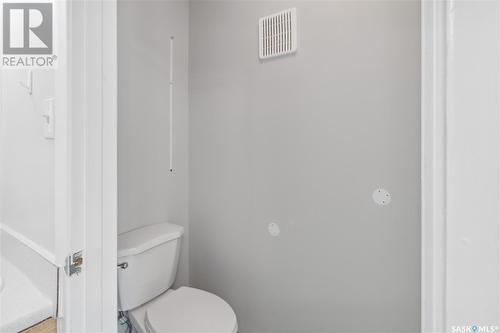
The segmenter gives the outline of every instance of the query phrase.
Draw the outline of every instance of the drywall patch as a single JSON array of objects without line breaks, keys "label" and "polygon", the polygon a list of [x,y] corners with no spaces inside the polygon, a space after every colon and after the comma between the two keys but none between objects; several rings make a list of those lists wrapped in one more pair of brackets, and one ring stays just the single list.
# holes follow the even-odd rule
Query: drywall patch
[{"label": "drywall patch", "polygon": [[268,231],[271,236],[276,237],[280,235],[280,228],[278,224],[276,223],[270,223],[268,226]]},{"label": "drywall patch", "polygon": [[377,189],[373,192],[372,197],[374,201],[377,205],[385,206],[390,204],[392,200],[391,194],[386,190],[381,188]]}]

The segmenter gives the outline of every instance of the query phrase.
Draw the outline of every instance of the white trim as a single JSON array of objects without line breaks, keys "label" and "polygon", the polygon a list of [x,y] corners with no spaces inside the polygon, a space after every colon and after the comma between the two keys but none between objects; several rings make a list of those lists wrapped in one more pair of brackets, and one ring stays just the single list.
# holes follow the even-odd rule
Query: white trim
[{"label": "white trim", "polygon": [[71,186],[70,176],[71,172],[71,156],[70,152],[71,140],[71,117],[69,103],[70,99],[68,85],[70,81],[68,67],[68,61],[70,54],[68,47],[68,13],[67,0],[63,1],[55,1],[54,6],[55,16],[57,20],[57,29],[55,29],[55,39],[57,43],[58,68],[54,70],[55,117],[54,164],[54,196],[55,226],[54,230],[55,242],[55,259],[59,268],[64,265],[65,258],[69,252],[68,233],[70,220]]},{"label": "white trim", "polygon": [[174,128],[173,123],[174,101],[173,103],[174,93],[174,38],[172,35],[169,40],[170,50],[169,69],[170,73],[169,84],[169,171],[173,173],[173,152],[174,146],[173,142],[174,138],[173,131]]},{"label": "white trim", "polygon": [[446,137],[447,51],[447,1],[422,1],[422,112],[421,116],[422,184],[421,261],[421,332],[446,332],[446,327],[446,167]]},{"label": "white trim", "polygon": [[102,150],[103,154],[102,161],[102,198],[103,202],[102,211],[102,235],[103,239],[102,252],[102,303],[102,332],[117,332],[117,322],[116,317],[118,309],[117,302],[117,217],[118,211],[117,166],[118,162],[117,151],[117,54],[117,5],[116,0],[108,0],[103,2],[102,11],[103,20],[102,25]]},{"label": "white trim", "polygon": [[103,268],[103,221],[102,162],[103,158],[102,141],[102,100],[103,96],[102,85],[102,49],[103,45],[102,38],[102,1],[84,1],[84,23],[85,45],[83,58],[85,101],[85,132],[84,136],[85,162],[84,170],[85,184],[85,262],[85,284],[86,288],[85,295],[85,332],[101,332],[103,319],[103,278],[102,274]]},{"label": "white trim", "polygon": [[0,222],[0,230],[8,234],[38,254],[47,261],[53,265],[57,267],[61,267],[56,262],[56,258],[55,254],[30,239],[19,232]]},{"label": "white trim", "polygon": [[116,7],[116,0],[99,0],[97,1],[85,1],[82,7],[83,13],[83,31],[85,42],[81,63],[76,63],[74,70],[83,72],[84,102],[85,121],[84,148],[85,225],[83,229],[85,233],[84,284],[82,330],[88,332],[117,332],[117,316],[117,197],[117,110]]},{"label": "white trim", "polygon": [[73,183],[73,187],[60,185],[61,192],[65,188],[73,197],[66,196],[66,200],[71,204],[68,208],[69,217],[65,234],[66,255],[83,249],[83,260],[82,272],[77,276],[68,277],[64,274],[61,275],[62,294],[60,308],[63,317],[58,320],[58,332],[117,332],[117,295],[116,260],[117,244],[117,192],[116,101],[117,97],[116,88],[117,83],[116,66],[116,0],[97,0],[95,1],[71,1],[67,3],[68,18],[66,36],[72,37],[67,40],[67,71],[60,81],[67,80],[66,93],[66,103],[73,116],[67,118],[69,129],[65,129],[71,137],[66,143],[71,150],[70,160],[65,160],[70,178],[66,182]]},{"label": "white trim", "polygon": [[55,224],[54,235],[55,239],[54,248],[55,260],[59,269],[57,328],[57,331],[65,332],[70,330],[70,318],[68,308],[71,290],[63,269],[66,257],[70,251],[70,237],[69,233],[71,226],[71,165],[71,153],[70,149],[72,140],[71,111],[70,103],[71,99],[71,91],[68,87],[70,81],[70,71],[68,66],[71,54],[69,47],[70,23],[70,11],[71,5],[68,0],[54,1],[54,10],[56,21],[55,37],[58,60],[58,67],[54,71],[55,122],[54,159],[54,198]]}]

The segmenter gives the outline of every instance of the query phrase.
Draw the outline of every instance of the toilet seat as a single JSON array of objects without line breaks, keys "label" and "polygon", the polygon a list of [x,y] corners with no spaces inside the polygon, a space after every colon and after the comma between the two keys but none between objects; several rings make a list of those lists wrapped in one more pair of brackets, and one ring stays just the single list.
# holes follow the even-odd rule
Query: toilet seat
[{"label": "toilet seat", "polygon": [[145,324],[147,332],[152,333],[237,333],[237,322],[235,314],[231,307],[222,299],[215,295],[205,291],[193,288],[186,287],[183,287],[159,297],[154,303],[147,307],[145,318]]}]

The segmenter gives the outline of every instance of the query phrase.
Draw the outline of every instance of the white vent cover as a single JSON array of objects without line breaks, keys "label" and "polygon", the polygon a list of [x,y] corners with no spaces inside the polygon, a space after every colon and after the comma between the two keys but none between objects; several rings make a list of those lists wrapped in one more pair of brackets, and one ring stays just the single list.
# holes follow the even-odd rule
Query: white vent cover
[{"label": "white vent cover", "polygon": [[297,49],[297,35],[296,12],[296,8],[292,8],[269,16],[264,17],[259,20],[259,57],[262,59],[283,55],[295,52]]}]

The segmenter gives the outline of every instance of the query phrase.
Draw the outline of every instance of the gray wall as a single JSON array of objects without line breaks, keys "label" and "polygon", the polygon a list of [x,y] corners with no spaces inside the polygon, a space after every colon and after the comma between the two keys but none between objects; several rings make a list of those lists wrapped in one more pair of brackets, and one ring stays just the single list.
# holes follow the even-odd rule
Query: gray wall
[{"label": "gray wall", "polygon": [[[186,227],[186,234],[183,241],[177,284],[188,284],[187,181],[188,57],[188,42],[189,26],[187,1],[130,1],[120,0],[118,4],[118,189],[118,228],[121,233],[145,225],[169,220]],[[169,174],[169,37],[175,36],[174,72],[175,76],[174,105],[174,174]]]},{"label": "gray wall", "polygon": [[[417,1],[246,2],[238,1],[196,1],[190,3],[190,113],[189,120],[190,280],[192,285],[215,292],[230,302],[237,314],[241,332],[418,332],[420,316],[420,144],[420,9]],[[262,62],[258,60],[257,26],[258,18],[293,6],[297,6],[299,23],[299,51],[295,55]],[[392,204],[385,207],[376,206],[371,199],[372,191],[379,187],[387,188],[394,195]],[[279,223],[282,231],[279,237],[270,237],[266,229],[269,222]]]}]

